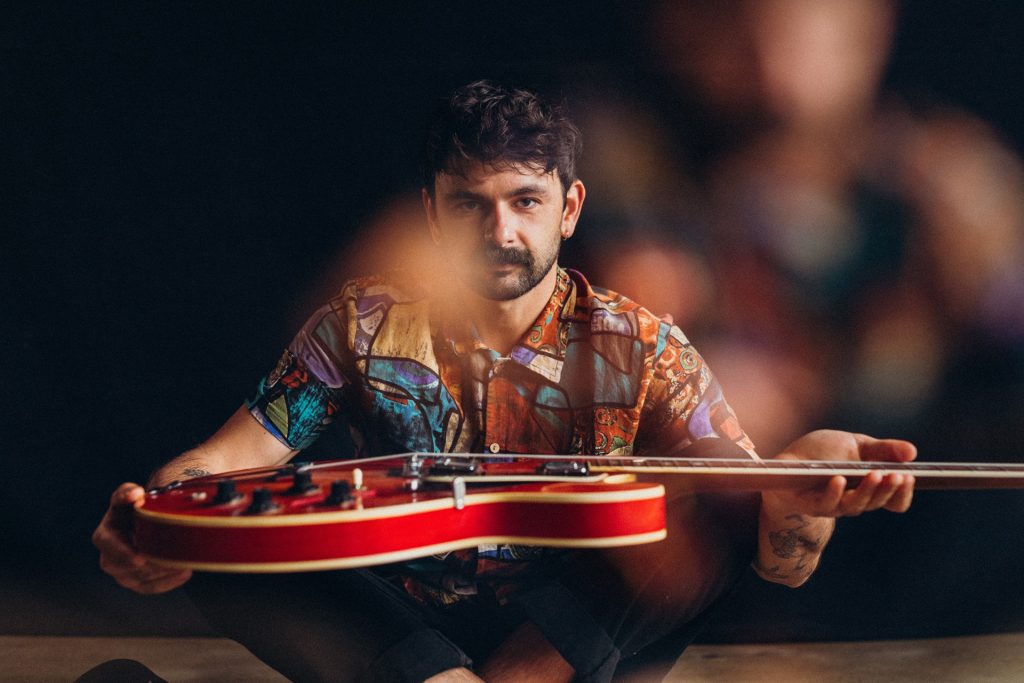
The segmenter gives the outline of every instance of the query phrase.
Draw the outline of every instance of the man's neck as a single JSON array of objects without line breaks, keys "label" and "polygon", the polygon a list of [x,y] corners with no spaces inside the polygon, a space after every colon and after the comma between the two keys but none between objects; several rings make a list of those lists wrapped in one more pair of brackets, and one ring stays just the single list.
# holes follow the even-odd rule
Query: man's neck
[{"label": "man's neck", "polygon": [[533,289],[516,299],[505,301],[496,301],[484,298],[473,292],[463,289],[462,300],[466,307],[466,314],[474,326],[480,341],[503,356],[508,356],[516,344],[528,331],[549,301],[554,290],[558,274],[558,269],[556,265]]}]

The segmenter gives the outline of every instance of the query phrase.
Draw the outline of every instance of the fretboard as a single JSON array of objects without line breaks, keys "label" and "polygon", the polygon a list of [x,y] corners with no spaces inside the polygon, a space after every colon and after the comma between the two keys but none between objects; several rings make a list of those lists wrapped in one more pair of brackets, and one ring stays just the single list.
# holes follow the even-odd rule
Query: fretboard
[{"label": "fretboard", "polygon": [[919,463],[856,462],[719,459],[661,458],[587,458],[586,462],[592,472],[619,472],[686,475],[700,479],[694,483],[700,488],[760,489],[802,487],[821,479],[842,475],[853,485],[871,471],[886,473],[904,473],[914,475],[916,489],[1024,488],[1024,464],[956,463]]}]

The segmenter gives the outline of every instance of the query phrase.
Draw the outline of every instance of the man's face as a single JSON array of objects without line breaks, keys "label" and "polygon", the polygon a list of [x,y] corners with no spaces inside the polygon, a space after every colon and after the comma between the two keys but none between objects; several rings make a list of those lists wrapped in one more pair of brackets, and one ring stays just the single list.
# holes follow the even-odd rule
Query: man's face
[{"label": "man's face", "polygon": [[437,175],[433,200],[424,190],[424,202],[433,239],[443,250],[459,282],[485,299],[507,301],[520,297],[537,287],[551,272],[557,261],[561,240],[572,234],[583,201],[583,185],[576,180],[565,194],[556,174],[517,166],[496,168],[479,163],[467,164],[465,176],[442,173]]}]

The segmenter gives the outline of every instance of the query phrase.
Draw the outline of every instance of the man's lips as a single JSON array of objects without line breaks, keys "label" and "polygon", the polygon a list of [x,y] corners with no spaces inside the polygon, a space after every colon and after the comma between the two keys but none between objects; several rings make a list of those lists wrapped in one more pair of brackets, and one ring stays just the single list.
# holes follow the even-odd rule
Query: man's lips
[{"label": "man's lips", "polygon": [[529,267],[531,260],[531,255],[525,249],[484,247],[480,253],[483,259],[484,263],[490,267],[517,266]]},{"label": "man's lips", "polygon": [[483,271],[483,276],[493,280],[497,280],[516,275],[522,267],[515,264],[488,264]]}]

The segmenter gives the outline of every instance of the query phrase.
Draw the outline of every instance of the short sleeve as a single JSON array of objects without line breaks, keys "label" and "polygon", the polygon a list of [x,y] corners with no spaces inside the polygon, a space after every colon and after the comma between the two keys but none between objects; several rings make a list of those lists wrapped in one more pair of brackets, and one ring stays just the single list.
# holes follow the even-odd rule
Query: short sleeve
[{"label": "short sleeve", "polygon": [[729,443],[723,452],[744,453],[753,458],[757,458],[753,443],[740,426],[738,419],[726,400],[720,384],[703,358],[676,326],[664,322],[660,331],[657,354],[651,370],[652,374],[641,418],[646,424],[641,431],[639,449],[666,456],[677,455],[698,444],[707,448],[707,439],[718,439]]},{"label": "short sleeve", "polygon": [[300,450],[310,446],[331,423],[341,404],[341,389],[349,383],[344,361],[351,356],[346,349],[346,325],[343,313],[329,305],[321,308],[311,317],[287,347],[273,370],[259,382],[256,393],[248,402],[250,412],[273,436],[292,449]]}]

